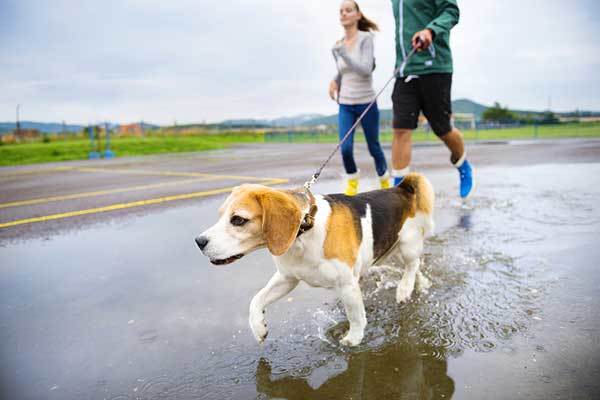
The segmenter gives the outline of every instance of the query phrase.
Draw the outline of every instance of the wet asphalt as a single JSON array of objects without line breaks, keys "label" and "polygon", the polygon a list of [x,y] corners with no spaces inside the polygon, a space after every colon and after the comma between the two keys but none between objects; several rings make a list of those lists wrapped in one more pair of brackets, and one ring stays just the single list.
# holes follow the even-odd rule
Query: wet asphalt
[{"label": "wet asphalt", "polygon": [[[368,322],[365,340],[358,348],[348,349],[337,345],[348,326],[341,308],[331,292],[302,285],[266,311],[270,334],[264,345],[255,344],[246,321],[249,301],[275,271],[267,251],[258,251],[229,266],[214,267],[200,253],[192,239],[216,220],[217,210],[228,188],[249,180],[284,187],[300,186],[329,153],[331,145],[246,145],[215,152],[0,168],[0,224],[16,223],[0,229],[0,399],[244,399],[257,398],[322,399],[553,398],[597,398],[600,391],[600,273],[600,140],[564,140],[554,141],[470,144],[468,151],[476,169],[477,189],[465,203],[456,198],[458,177],[443,146],[417,146],[413,153],[414,168],[428,175],[436,191],[436,232],[426,243],[423,269],[434,285],[425,293],[416,293],[408,305],[395,305],[393,285],[400,275],[394,270],[370,274],[362,283]],[[336,156],[313,191],[323,193],[340,191],[340,159]],[[357,157],[363,174],[362,189],[375,188],[374,170],[364,144],[357,144]]]}]

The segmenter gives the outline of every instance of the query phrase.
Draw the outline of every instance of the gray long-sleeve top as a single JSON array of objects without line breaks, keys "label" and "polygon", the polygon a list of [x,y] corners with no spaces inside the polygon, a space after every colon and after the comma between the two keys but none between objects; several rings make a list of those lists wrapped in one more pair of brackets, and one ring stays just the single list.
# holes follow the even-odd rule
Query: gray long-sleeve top
[{"label": "gray long-sleeve top", "polygon": [[338,71],[334,79],[338,82],[340,92],[338,100],[339,104],[347,104],[349,105],[370,103],[376,95],[372,83],[372,72],[374,68],[374,53],[373,34],[359,30],[357,40],[351,50],[348,50],[343,43],[334,45],[332,50]]}]

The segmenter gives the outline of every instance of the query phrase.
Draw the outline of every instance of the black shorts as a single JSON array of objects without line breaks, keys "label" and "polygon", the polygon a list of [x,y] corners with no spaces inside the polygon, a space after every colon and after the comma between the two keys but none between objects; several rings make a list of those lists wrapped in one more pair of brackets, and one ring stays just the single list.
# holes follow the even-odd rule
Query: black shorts
[{"label": "black shorts", "polygon": [[405,82],[405,78],[397,78],[392,95],[393,109],[393,129],[413,129],[417,127],[419,114],[421,110],[437,136],[442,136],[452,131],[451,118],[451,95],[452,73],[435,73],[412,78],[409,82]]}]

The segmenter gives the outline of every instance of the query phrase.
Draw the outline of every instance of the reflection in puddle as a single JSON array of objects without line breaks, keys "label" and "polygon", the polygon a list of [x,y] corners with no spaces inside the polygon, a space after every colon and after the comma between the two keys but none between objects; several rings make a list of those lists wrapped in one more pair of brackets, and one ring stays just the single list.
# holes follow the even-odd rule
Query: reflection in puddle
[{"label": "reflection in puddle", "polygon": [[419,399],[450,398],[454,392],[454,382],[447,374],[447,362],[445,356],[433,357],[428,350],[424,349],[413,343],[409,344],[396,343],[381,347],[375,351],[351,353],[337,356],[313,370],[309,376],[305,377],[290,375],[281,377],[273,374],[271,364],[266,358],[260,358],[256,370],[256,390],[261,398],[309,399],[318,398],[338,398],[342,399],[359,398],[381,399],[386,398],[414,398]]}]

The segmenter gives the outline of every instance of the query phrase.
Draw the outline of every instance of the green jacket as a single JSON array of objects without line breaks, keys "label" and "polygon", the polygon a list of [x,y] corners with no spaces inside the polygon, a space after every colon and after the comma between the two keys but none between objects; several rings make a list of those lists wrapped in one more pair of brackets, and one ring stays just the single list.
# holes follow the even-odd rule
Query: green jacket
[{"label": "green jacket", "polygon": [[459,10],[456,0],[392,0],[393,11],[396,24],[396,69],[400,66],[412,48],[412,36],[418,31],[428,28],[434,32],[434,41],[428,49],[414,54],[406,66],[402,75],[420,75],[436,73],[453,73],[452,56],[449,44],[450,30],[459,22]]}]

